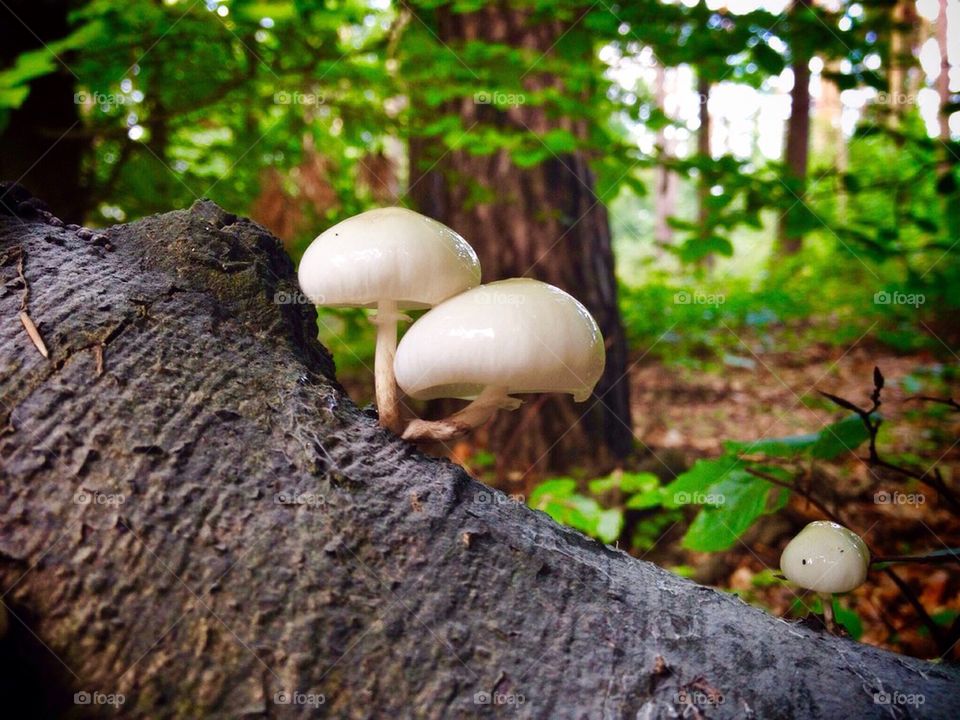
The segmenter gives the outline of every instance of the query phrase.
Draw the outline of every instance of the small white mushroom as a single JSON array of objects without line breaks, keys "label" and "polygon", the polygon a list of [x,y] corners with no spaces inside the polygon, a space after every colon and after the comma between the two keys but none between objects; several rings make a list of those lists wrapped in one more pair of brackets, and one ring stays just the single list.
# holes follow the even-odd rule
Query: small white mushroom
[{"label": "small white mushroom", "polygon": [[399,311],[431,307],[454,295],[479,284],[481,271],[476,253],[460,235],[437,221],[404,208],[392,207],[369,211],[342,221],[319,235],[305,251],[298,270],[299,283],[305,295],[317,306],[376,308],[376,316],[372,320],[377,326],[375,365],[376,396],[381,425],[399,432],[398,394],[393,369],[397,340],[397,321],[407,318]]},{"label": "small white mushroom", "polygon": [[512,279],[483,285],[447,300],[424,315],[407,332],[396,351],[395,370],[398,383],[406,394],[417,399],[456,398],[473,400],[467,407],[442,421],[413,420],[402,435],[409,440],[448,440],[459,437],[488,420],[498,408],[515,409],[522,403],[510,395],[530,393],[570,393],[578,403],[587,399],[603,372],[605,361],[604,341],[596,322],[580,302],[555,286],[529,279]]},{"label": "small white mushroom", "polygon": [[787,544],[781,556],[780,569],[787,579],[804,588],[821,593],[843,593],[854,589],[865,581],[870,562],[870,555],[865,543],[857,534],[837,523],[826,521],[816,521],[810,523]]}]

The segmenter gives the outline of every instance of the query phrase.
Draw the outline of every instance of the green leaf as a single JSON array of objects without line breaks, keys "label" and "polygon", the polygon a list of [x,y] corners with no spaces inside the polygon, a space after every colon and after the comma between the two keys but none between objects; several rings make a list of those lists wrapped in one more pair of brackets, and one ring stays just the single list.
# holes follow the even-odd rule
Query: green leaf
[{"label": "green leaf", "polygon": [[667,217],[667,223],[671,228],[679,230],[693,231],[697,230],[698,227],[696,223],[673,216]]},{"label": "green leaf", "polygon": [[738,458],[729,455],[725,455],[717,459],[711,460],[698,460],[690,470],[682,474],[675,480],[661,490],[663,507],[676,508],[691,504],[703,504],[697,499],[706,497],[715,485],[733,473],[743,471],[745,463]]},{"label": "green leaf", "polygon": [[847,630],[852,639],[859,640],[863,633],[863,628],[861,620],[854,610],[842,606],[837,598],[833,598],[832,604],[835,620]]},{"label": "green leaf", "polygon": [[839,421],[826,426],[818,433],[819,439],[811,450],[811,455],[817,459],[830,460],[835,458],[846,452],[852,452],[864,442],[869,439],[869,432],[859,416],[851,415]]},{"label": "green leaf", "polygon": [[7,87],[14,87],[51,72],[56,69],[56,63],[53,54],[44,49],[25,52],[18,56],[14,64],[11,68],[0,73],[0,86]]},{"label": "green leaf", "polygon": [[543,511],[550,515],[555,521],[574,528],[607,543],[615,541],[620,535],[623,525],[623,512],[619,509],[605,509],[596,500],[573,492],[577,483],[571,479],[562,478],[548,481],[537,488],[532,494],[529,502],[530,506]]},{"label": "green leaf", "polygon": [[846,191],[850,193],[859,193],[862,187],[862,184],[858,176],[853,173],[846,173],[842,175],[842,182]]},{"label": "green leaf", "polygon": [[647,492],[660,486],[660,478],[655,474],[650,472],[628,473],[624,472],[622,476],[621,483],[621,488],[623,492],[630,494]]},{"label": "green leaf", "polygon": [[704,507],[694,519],[685,535],[682,543],[685,548],[696,551],[713,552],[727,549],[762,515],[768,512],[768,495],[775,486],[764,480],[750,475],[743,470],[737,469],[711,488],[711,495],[722,498],[722,504]]},{"label": "green leaf", "polygon": [[938,225],[935,221],[912,212],[907,213],[907,217],[921,230],[928,233],[936,233],[939,229]]},{"label": "green leaf", "polygon": [[12,67],[0,72],[0,108],[18,108],[29,94],[29,83],[33,80],[55,71],[58,66],[57,55],[89,44],[104,32],[104,25],[98,20],[83,25],[66,37],[47,43],[45,47],[21,53],[16,59]]},{"label": "green leaf", "polygon": [[260,21],[263,18],[270,18],[276,21],[281,20],[289,20],[296,17],[296,9],[293,4],[285,2],[253,2],[248,4],[235,3],[231,8],[241,17],[248,20]]},{"label": "green leaf", "polygon": [[820,433],[807,434],[777,438],[767,438],[755,441],[726,441],[723,446],[727,452],[749,455],[761,454],[771,457],[778,457],[789,458],[804,454],[810,451],[820,439]]},{"label": "green leaf", "polygon": [[769,75],[775,75],[780,73],[784,67],[784,58],[777,52],[771,48],[768,44],[761,42],[753,49],[753,56],[756,62],[765,73]]},{"label": "green leaf", "polygon": [[552,497],[565,497],[574,493],[576,489],[576,481],[570,478],[553,478],[545,481],[536,487],[531,493],[528,503],[531,507],[538,507],[538,503],[544,499]]},{"label": "green leaf", "polygon": [[520,168],[528,168],[537,165],[547,159],[550,155],[549,151],[546,147],[540,146],[536,148],[517,148],[511,151],[510,156],[512,161]]},{"label": "green leaf", "polygon": [[763,588],[778,585],[783,585],[784,581],[777,575],[777,571],[770,568],[765,568],[752,576],[751,581],[752,586]]},{"label": "green leaf", "polygon": [[622,531],[623,525],[623,513],[618,509],[610,509],[601,512],[597,517],[595,525],[591,534],[605,543],[612,543],[618,539]]},{"label": "green leaf", "polygon": [[827,460],[833,459],[845,452],[854,450],[869,438],[869,433],[858,415],[851,415],[824,427],[819,432],[779,438],[767,438],[755,441],[725,441],[724,446],[726,452],[747,455],[764,455],[770,457],[792,458],[807,456]]},{"label": "green leaf", "polygon": [[709,255],[715,254],[730,258],[733,254],[733,246],[729,240],[716,234],[705,238],[694,237],[687,240],[680,249],[680,257],[683,262],[690,263],[696,262]]},{"label": "green leaf", "polygon": [[576,150],[577,146],[577,140],[570,132],[560,129],[554,129],[544,135],[541,139],[546,147],[554,154],[558,154],[570,153]]},{"label": "green leaf", "polygon": [[29,94],[29,87],[23,85],[22,87],[10,88],[0,87],[0,108],[18,108]]},{"label": "green leaf", "polygon": [[29,82],[36,78],[47,74],[55,70],[56,66],[53,54],[45,49],[24,52],[17,57],[13,67],[0,72],[0,107],[18,108],[29,94]]},{"label": "green leaf", "polygon": [[648,509],[662,505],[664,496],[663,488],[658,488],[647,492],[635,495],[629,499],[625,505],[626,509]]},{"label": "green leaf", "polygon": [[588,483],[588,487],[591,493],[600,494],[612,490],[618,490],[624,493],[632,495],[638,493],[643,493],[659,487],[660,483],[658,476],[650,472],[633,473],[618,471],[606,477],[593,480]]},{"label": "green leaf", "polygon": [[802,202],[797,202],[788,212],[786,218],[786,223],[787,231],[790,235],[801,236],[806,234],[814,230],[821,228],[823,224],[814,211],[810,209],[806,203]]}]

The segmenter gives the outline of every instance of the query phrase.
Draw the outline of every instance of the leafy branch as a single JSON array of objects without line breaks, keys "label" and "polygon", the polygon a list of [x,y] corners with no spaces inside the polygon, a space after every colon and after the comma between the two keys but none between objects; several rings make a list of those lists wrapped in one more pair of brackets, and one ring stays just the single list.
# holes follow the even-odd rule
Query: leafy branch
[{"label": "leafy branch", "polygon": [[[869,435],[869,457],[865,460],[871,467],[880,467],[925,484],[939,494],[955,513],[960,513],[960,498],[945,482],[939,469],[935,466],[921,473],[921,472],[890,462],[880,457],[877,447],[877,437],[883,418],[874,415],[882,404],[881,395],[885,382],[884,378],[879,368],[875,366],[873,375],[874,387],[870,397],[872,405],[869,409],[862,408],[850,401],[835,395],[820,391],[822,395],[837,405],[853,412],[860,418]],[[956,405],[955,401],[936,398],[923,397],[924,400],[935,401],[951,405]]]}]

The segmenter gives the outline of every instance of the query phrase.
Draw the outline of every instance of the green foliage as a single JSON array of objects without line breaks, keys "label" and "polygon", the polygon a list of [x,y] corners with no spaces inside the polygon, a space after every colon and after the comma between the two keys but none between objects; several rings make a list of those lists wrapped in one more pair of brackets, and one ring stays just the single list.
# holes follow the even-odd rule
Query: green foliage
[{"label": "green foliage", "polygon": [[338,372],[350,375],[372,375],[375,351],[375,328],[369,321],[367,311],[358,309],[339,309],[335,310],[323,308],[318,311],[319,338],[330,350],[336,361]]},{"label": "green foliage", "polygon": [[619,509],[604,509],[596,499],[577,492],[577,481],[571,478],[554,478],[541,484],[532,492],[528,502],[531,507],[545,512],[558,522],[575,528],[606,543],[611,543],[619,537],[623,526],[623,514]]},{"label": "green foliage", "polygon": [[[625,510],[636,507],[633,503],[637,497],[659,489],[660,479],[651,473],[616,472],[608,476],[590,481],[587,485],[586,492],[580,490],[577,480],[567,477],[549,479],[535,487],[528,500],[529,506],[545,512],[559,522],[575,528],[605,543],[611,543],[620,538],[625,523]],[[612,507],[600,503],[603,499],[615,501]],[[637,540],[643,543],[642,537]]]},{"label": "green foliage", "polygon": [[[377,202],[361,181],[366,153],[396,146],[414,136],[430,138],[416,160],[424,170],[455,149],[481,156],[504,152],[522,169],[584,150],[595,174],[597,198],[608,203],[621,193],[641,203],[658,163],[681,175],[685,199],[674,220],[676,238],[661,249],[686,273],[714,260],[742,263],[783,214],[790,229],[824,252],[803,258],[825,267],[845,254],[848,268],[863,262],[875,290],[911,289],[950,309],[960,302],[944,289],[957,281],[957,263],[938,259],[960,233],[960,214],[946,211],[958,203],[957,142],[934,142],[915,110],[890,124],[878,108],[866,114],[843,174],[812,164],[807,186],[765,159],[640,153],[634,138],[638,130],[689,129],[664,113],[644,79],[631,88],[614,81],[599,51],[629,63],[648,50],[667,67],[687,66],[710,83],[735,82],[761,89],[799,57],[816,56],[828,63],[824,73],[845,88],[873,86],[886,91],[887,57],[880,71],[868,69],[867,56],[886,52],[892,23],[888,3],[855,14],[842,2],[835,11],[816,6],[778,16],[759,10],[738,14],[723,9],[654,0],[588,7],[565,0],[531,0],[510,6],[531,13],[534,22],[567,18],[570,25],[551,49],[471,39],[464,42],[439,40],[447,13],[470,13],[489,4],[476,0],[448,5],[430,0],[399,4],[352,0],[328,4],[296,0],[219,0],[193,4],[86,0],[71,13],[72,32],[0,70],[0,126],[27,97],[32,82],[67,65],[76,76],[84,136],[96,139],[87,151],[85,183],[96,207],[93,221],[116,221],[187,204],[204,195],[238,210],[247,209],[276,173],[293,194],[317,151],[323,158],[322,178],[333,198],[319,209],[306,202],[290,247],[296,255],[320,228]],[[912,349],[919,345],[901,306],[887,306],[880,334],[895,346]],[[564,123],[539,133],[509,117],[522,104]],[[484,188],[472,178],[447,178],[466,189],[467,206],[495,199],[495,189]],[[694,185],[710,189],[698,213]],[[465,125],[461,110],[472,105],[476,121]],[[647,231],[639,233],[645,253],[654,249]],[[865,323],[876,308],[860,308]]]},{"label": "green foliage", "polygon": [[[654,474],[620,472],[588,482],[586,495],[579,490],[577,481],[571,478],[556,478],[539,485],[531,495],[530,506],[547,512],[559,522],[567,524],[608,543],[619,537],[626,511],[665,511],[671,519],[677,518],[676,511],[690,507],[699,508],[686,530],[682,543],[689,551],[712,552],[727,550],[762,516],[782,509],[788,501],[793,474],[781,465],[770,465],[769,460],[835,460],[859,447],[870,437],[858,415],[852,415],[831,423],[815,433],[749,442],[729,441],[724,444],[725,453],[718,458],[698,461],[691,468],[664,486]],[[598,501],[612,493],[613,506]],[[780,481],[774,483],[758,474]]]},{"label": "green foliage", "polygon": [[859,417],[851,416],[827,425],[816,433],[750,442],[728,442],[724,445],[726,453],[716,460],[699,460],[693,467],[661,490],[662,503],[666,508],[691,503],[702,506],[686,533],[683,543],[689,550],[716,551],[728,549],[761,516],[781,509],[789,499],[789,489],[757,476],[752,471],[775,478],[789,487],[792,475],[782,467],[766,465],[763,457],[797,459],[804,456],[821,460],[832,460],[859,447],[869,436]]},{"label": "green foliage", "polygon": [[727,441],[724,445],[726,452],[741,455],[764,455],[770,457],[795,459],[802,456],[825,460],[831,460],[859,446],[869,438],[869,434],[859,416],[852,415],[825,427],[818,432],[802,435],[743,442],[735,441]]},{"label": "green foliage", "polygon": [[18,108],[29,94],[29,81],[52,72],[57,67],[54,55],[45,49],[21,54],[17,59],[13,67],[0,73],[0,108]]}]

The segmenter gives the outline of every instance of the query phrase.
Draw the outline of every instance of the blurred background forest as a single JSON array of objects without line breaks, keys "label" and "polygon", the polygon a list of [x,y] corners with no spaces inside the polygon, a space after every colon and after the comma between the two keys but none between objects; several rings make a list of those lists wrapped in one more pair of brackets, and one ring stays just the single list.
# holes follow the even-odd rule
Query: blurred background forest
[{"label": "blurred background forest", "polygon": [[[960,0],[661,0],[400,2],[385,0],[0,0],[0,178],[22,182],[66,221],[100,227],[186,206],[203,196],[258,221],[282,239],[295,261],[314,237],[339,219],[379,205],[406,204],[460,231],[479,253],[485,280],[529,275],[563,287],[588,305],[607,339],[608,367],[593,398],[582,405],[551,396],[532,398],[516,413],[504,413],[470,440],[439,449],[509,495],[597,538],[784,615],[806,616],[820,601],[786,586],[775,573],[784,542],[809,520],[836,516],[887,557],[959,546],[957,361],[960,342]],[[842,624],[853,637],[915,655],[958,659],[960,578],[953,563],[891,567],[834,605]],[[372,399],[373,334],[361,311],[321,311],[321,338],[334,353],[340,379],[360,405]],[[875,365],[883,372],[882,425],[871,435]]]}]

